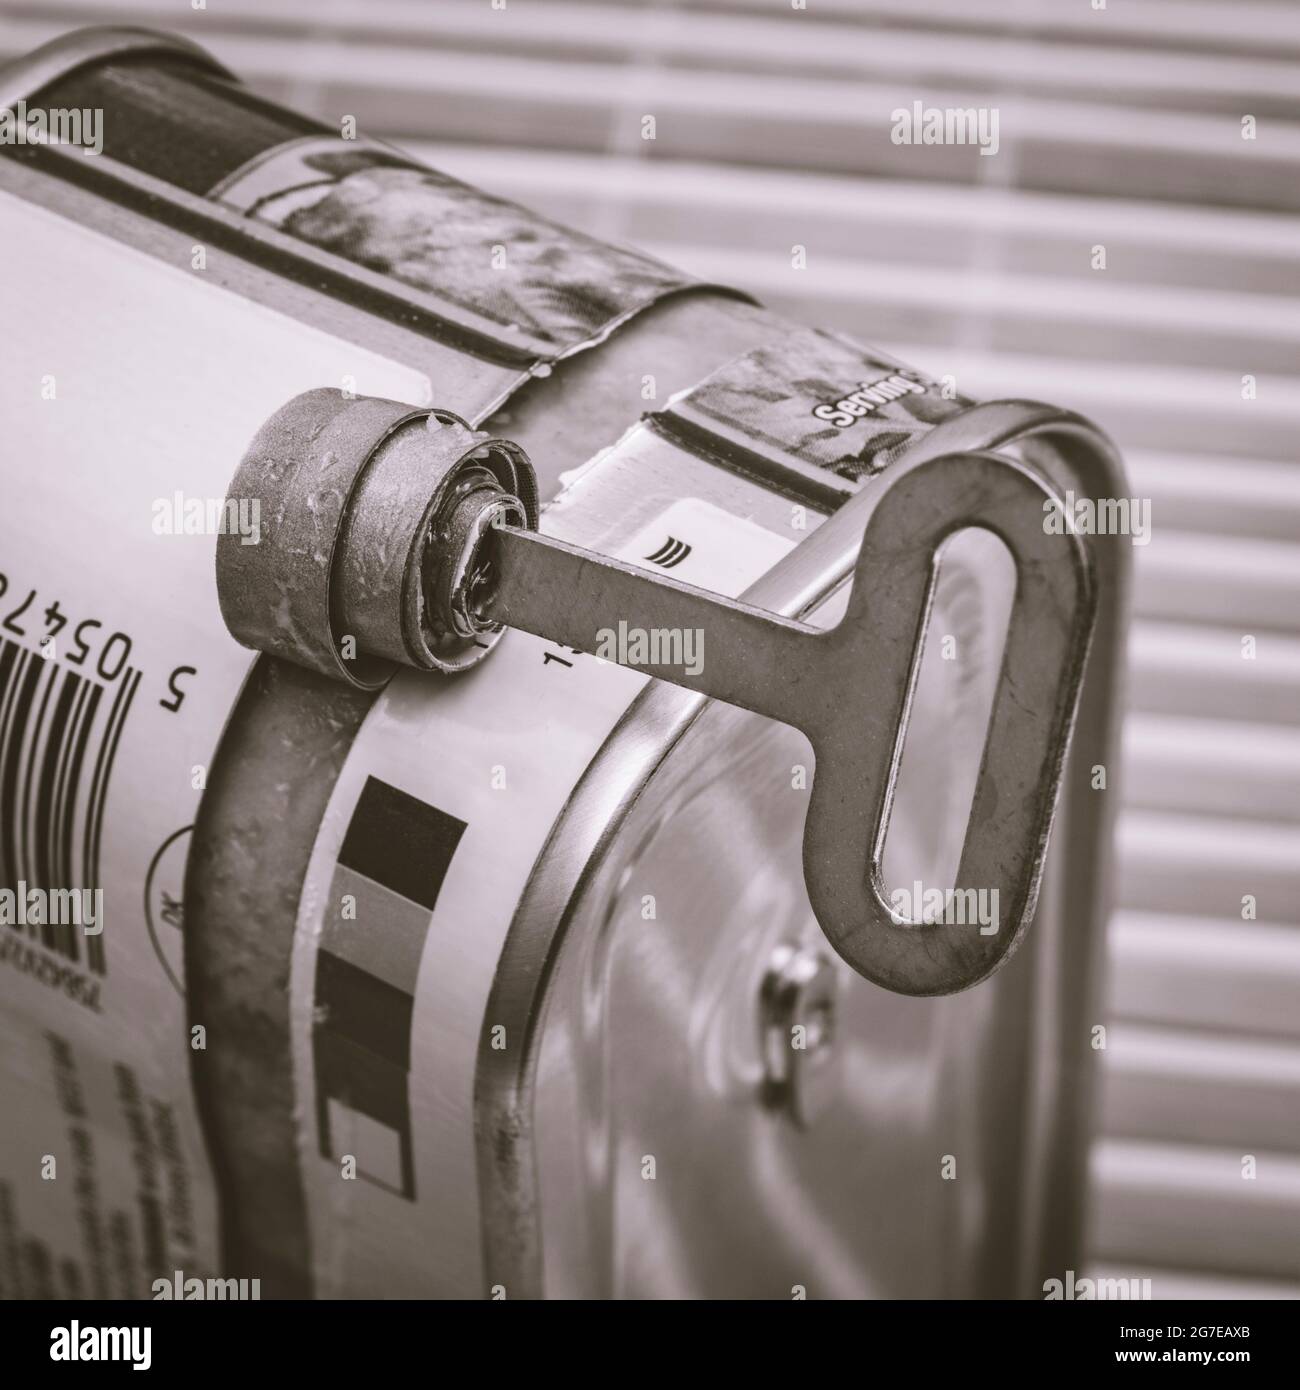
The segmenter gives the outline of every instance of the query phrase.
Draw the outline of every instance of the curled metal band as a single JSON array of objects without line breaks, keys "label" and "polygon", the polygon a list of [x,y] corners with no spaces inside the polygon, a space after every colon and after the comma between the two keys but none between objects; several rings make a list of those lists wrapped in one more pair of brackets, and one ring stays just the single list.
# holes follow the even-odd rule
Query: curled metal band
[{"label": "curled metal band", "polygon": [[336,627],[358,636],[366,651],[395,662],[453,673],[479,661],[500,636],[500,629],[469,634],[456,630],[448,606],[447,565],[463,551],[446,533],[458,501],[472,491],[520,499],[521,525],[537,526],[537,508],[531,466],[519,446],[474,433],[459,418],[435,411],[430,422],[399,425],[376,450],[357,487],[344,524],[336,584]]},{"label": "curled metal band", "polygon": [[[228,497],[256,501],[261,509],[261,538],[249,546],[233,531],[217,537],[217,590],[224,620],[237,641],[367,690],[381,687],[396,671],[396,662],[344,646],[335,619],[334,571],[337,542],[357,483],[377,447],[405,422],[426,417],[432,412],[377,398],[348,398],[329,387],[300,394],[276,412],[258,432],[232,480]],[[456,416],[447,421],[464,425]]]},{"label": "curled metal band", "polygon": [[539,513],[532,466],[519,446],[478,433],[451,412],[373,398],[346,397],[328,387],[301,394],[276,412],[258,432],[234,475],[227,500],[256,502],[261,532],[258,542],[232,532],[218,536],[217,591],[226,625],[239,642],[364,689],[380,688],[401,664],[450,672],[463,669],[486,657],[500,630],[466,631],[454,621],[450,535],[462,501],[474,495],[509,502],[520,525],[536,527]]}]

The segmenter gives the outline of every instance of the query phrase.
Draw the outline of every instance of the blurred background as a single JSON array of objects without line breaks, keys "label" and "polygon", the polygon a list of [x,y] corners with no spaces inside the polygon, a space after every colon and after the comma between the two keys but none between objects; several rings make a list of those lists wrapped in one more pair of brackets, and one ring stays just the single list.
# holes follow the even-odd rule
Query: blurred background
[{"label": "blurred background", "polygon": [[[1137,548],[1103,1095],[1096,1140],[1088,1273],[1151,1277],[1155,1296],[1300,1296],[1300,462],[1300,7],[1292,0],[1003,0],[793,0],[214,0],[197,12],[188,0],[3,2],[0,6],[0,61],[79,25],[136,23],[189,33],[257,91],[331,120],[352,113],[362,134],[392,139],[444,170],[604,238],[635,244],[697,275],[746,287],[774,309],[887,348],[976,397],[1037,397],[1091,415],[1125,450],[1133,497],[1152,499],[1152,543]],[[892,144],[891,111],[924,106],[998,108],[999,150]],[[792,269],[793,246],[806,247],[807,269]]]}]

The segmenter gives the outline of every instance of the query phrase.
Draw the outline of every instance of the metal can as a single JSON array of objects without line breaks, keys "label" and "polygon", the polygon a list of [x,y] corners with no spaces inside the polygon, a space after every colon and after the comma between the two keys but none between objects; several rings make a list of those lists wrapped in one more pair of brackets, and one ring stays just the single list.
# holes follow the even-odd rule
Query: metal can
[{"label": "metal can", "polygon": [[[140,1297],[212,1278],[257,1279],[263,1296],[1012,1296],[1077,1263],[1108,818],[1088,773],[1111,758],[1123,553],[1110,555],[1055,849],[1030,944],[987,985],[943,999],[893,996],[846,971],[820,937],[799,869],[811,756],[801,734],[539,638],[511,632],[488,662],[451,679],[405,669],[381,688],[352,688],[236,645],[220,618],[214,574],[216,535],[255,545],[259,518],[226,508],[226,485],[249,440],[288,399],[321,388],[446,412],[526,450],[538,470],[544,533],[725,594],[745,592],[843,504],[909,462],[959,449],[997,449],[1031,460],[1083,493],[1119,494],[1114,453],[1085,420],[1029,401],[978,405],[921,371],[459,184],[393,150],[264,103],[193,46],[138,30],[95,30],[61,40],[0,74],[0,104],[104,112],[102,151],[36,143],[0,157],[0,221],[8,263],[23,268],[5,317],[22,362],[1,387],[10,428],[0,592],[0,880],[16,896],[99,889],[97,926],[24,920],[5,930],[0,1106],[26,1120],[0,1138],[0,1288],[21,1293]],[[951,884],[971,801],[1015,578],[995,540],[971,530],[946,547],[886,849],[891,885]]]}]

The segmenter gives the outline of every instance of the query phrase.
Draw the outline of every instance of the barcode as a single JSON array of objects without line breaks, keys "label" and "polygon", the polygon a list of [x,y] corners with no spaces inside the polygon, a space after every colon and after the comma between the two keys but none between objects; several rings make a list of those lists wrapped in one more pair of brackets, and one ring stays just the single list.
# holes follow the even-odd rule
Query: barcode
[{"label": "barcode", "polygon": [[[126,665],[109,687],[5,639],[0,639],[0,886],[15,890],[94,890],[100,887],[99,865],[104,809],[113,764],[125,721],[141,678],[139,671]],[[48,922],[9,925],[38,939],[44,947],[79,962],[82,931],[70,922]],[[85,934],[86,965],[94,973],[106,974],[104,935]]]}]

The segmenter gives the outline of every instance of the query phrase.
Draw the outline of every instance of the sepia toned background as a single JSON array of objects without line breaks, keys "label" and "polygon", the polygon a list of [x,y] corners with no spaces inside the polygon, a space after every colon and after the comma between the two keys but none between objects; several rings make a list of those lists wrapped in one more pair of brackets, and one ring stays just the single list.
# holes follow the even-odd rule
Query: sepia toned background
[{"label": "sepia toned background", "polygon": [[[806,0],[682,0],[678,3],[440,0],[218,0],[196,13],[188,1],[6,3],[0,4],[0,61],[84,23],[137,23],[191,34],[256,90],[311,113],[354,113],[361,134],[393,139],[442,169],[607,239],[635,244],[692,273],[747,288],[776,310],[892,350],[977,397],[1039,397],[1090,415],[1124,448],[1134,496],[1152,499],[1153,541],[1137,550],[1103,1102],[1093,1157],[1092,1272],[1152,1277],[1156,1296],[1300,1294],[1300,462],[1300,8],[1291,0],[1037,0]],[[919,100],[928,106],[996,106],[1000,151],[892,145],[890,112]],[[1244,896],[1260,904],[1257,920],[1242,920]],[[792,269],[792,247],[806,247],[807,269]]]}]

